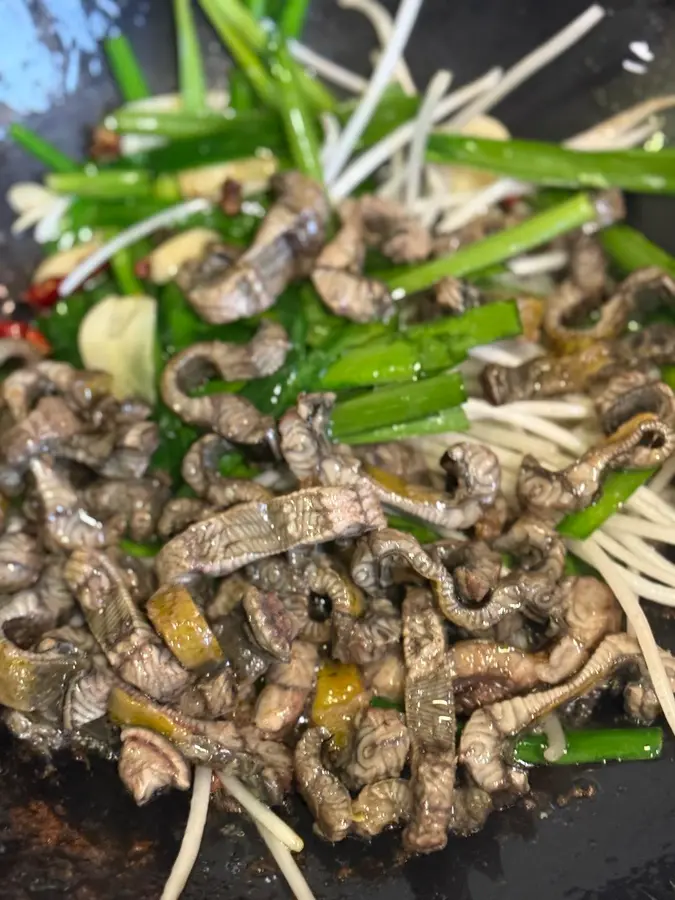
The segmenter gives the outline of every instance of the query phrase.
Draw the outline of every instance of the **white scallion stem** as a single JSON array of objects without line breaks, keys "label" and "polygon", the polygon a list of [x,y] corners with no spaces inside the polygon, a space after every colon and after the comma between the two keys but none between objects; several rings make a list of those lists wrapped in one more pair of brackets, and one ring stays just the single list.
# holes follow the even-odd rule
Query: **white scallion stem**
[{"label": "white scallion stem", "polygon": [[633,495],[629,498],[626,504],[637,511],[646,518],[655,522],[661,522],[671,524],[675,524],[675,509],[647,486],[643,485],[637,489]]},{"label": "white scallion stem", "polygon": [[559,447],[576,454],[583,453],[587,448],[584,442],[569,431],[556,424],[545,419],[512,411],[509,404],[499,407],[495,407],[479,399],[469,398],[465,405],[465,412],[471,421],[483,419],[487,419],[514,424],[526,430],[543,437]]},{"label": "white scallion stem", "polygon": [[615,517],[611,517],[602,527],[602,533],[611,535],[636,556],[646,560],[654,567],[654,571],[658,570],[664,574],[661,580],[665,580],[666,576],[673,579],[672,583],[675,587],[675,565],[659,553],[656,549],[641,538],[613,527]]},{"label": "white scallion stem", "polygon": [[[346,197],[377,169],[389,160],[396,151],[408,144],[414,135],[415,121],[411,120],[397,128],[355,160],[334,182],[330,189],[330,195],[334,202],[338,202]],[[434,124],[497,83],[501,77],[503,71],[496,67],[477,80],[451,93],[438,104],[434,116]]]},{"label": "white scallion stem", "polygon": [[647,539],[661,542],[675,547],[675,528],[666,526],[629,515],[621,513],[612,517],[607,524],[611,526],[614,532],[620,532],[640,536]]},{"label": "white scallion stem", "polygon": [[448,124],[452,128],[459,130],[477,116],[486,113],[505,97],[540,70],[582,39],[586,34],[600,22],[605,15],[605,11],[601,6],[594,4],[567,26],[507,71],[499,85],[492,91],[479,98],[455,116]]},{"label": "white scallion stem", "polygon": [[661,468],[651,480],[649,485],[651,490],[655,493],[659,495],[668,487],[675,476],[675,455],[667,460]]},{"label": "white scallion stem", "polygon": [[451,233],[461,228],[496,204],[509,197],[521,196],[531,191],[531,186],[523,186],[521,182],[508,178],[495,181],[477,193],[465,204],[447,214],[439,224],[438,229],[439,233]]},{"label": "white scallion stem", "polygon": [[324,141],[321,150],[321,157],[323,162],[328,157],[339,140],[340,132],[340,126],[336,116],[330,113],[325,113],[320,117],[324,135]]},{"label": "white scallion stem", "polygon": [[[655,564],[646,556],[633,553],[626,544],[617,540],[603,529],[599,529],[596,534],[597,543],[609,554],[622,564],[630,567],[638,574],[643,574],[651,579],[656,579],[675,589],[675,573],[670,573],[660,566]],[[675,603],[675,593],[672,599]]]},{"label": "white scallion stem", "polygon": [[552,272],[556,272],[565,267],[568,261],[568,254],[564,251],[559,250],[557,251],[551,251],[533,255],[517,257],[508,263],[508,267],[513,274],[520,277],[525,277],[538,274],[546,274]]},{"label": "white scallion stem", "polygon": [[580,150],[604,150],[609,146],[617,147],[617,141],[633,133],[637,133],[640,127],[650,128],[649,123],[642,127],[641,123],[650,118],[675,106],[675,94],[671,94],[646,100],[606,119],[591,128],[577,134],[565,143],[567,147]]},{"label": "white scallion stem", "polygon": [[292,55],[297,61],[311,68],[328,81],[353,93],[360,94],[364,92],[368,85],[367,79],[322,56],[310,48],[296,41],[290,41],[289,46]]},{"label": "white scallion stem", "polygon": [[567,464],[567,459],[560,455],[555,445],[527,434],[516,428],[510,427],[505,427],[503,423],[489,423],[485,421],[473,421],[471,427],[471,436],[480,441],[486,441],[497,446],[506,448],[520,454],[516,464],[519,469],[524,454],[533,453],[539,458],[541,462],[554,468],[563,467]]},{"label": "white scallion stem", "polygon": [[648,621],[640,605],[637,594],[627,585],[624,575],[624,570],[613,562],[592,538],[584,542],[570,541],[570,547],[575,554],[596,568],[615,594],[635,632],[635,636],[639,644],[657,697],[670,727],[675,734],[675,700],[659,649]]},{"label": "white scallion stem", "polygon": [[260,801],[235,777],[218,771],[217,776],[226,789],[241,805],[257,823],[261,823],[291,850],[298,852],[302,850],[304,846],[303,840],[267,806]]},{"label": "white scallion stem", "polygon": [[581,400],[573,401],[540,401],[534,400],[532,401],[516,401],[508,405],[515,412],[550,419],[557,419],[565,421],[584,420],[594,415],[592,401],[585,402]]},{"label": "white scallion stem", "polygon": [[419,197],[424,167],[424,160],[426,147],[430,131],[433,125],[433,112],[449,88],[452,78],[451,73],[446,70],[441,70],[433,76],[428,86],[418,114],[415,131],[411,144],[407,170],[407,179],[405,197],[405,202],[409,209]]},{"label": "white scallion stem", "polygon": [[59,288],[59,295],[66,298],[103,265],[119,252],[158,230],[170,226],[192,214],[208,210],[211,204],[204,198],[196,198],[168,208],[133,225],[118,234],[109,242],[96,250],[79,265],[64,279]]},{"label": "white scallion stem", "polygon": [[314,896],[297,863],[286,845],[274,834],[258,821],[255,821],[256,827],[287,882],[296,900],[315,900]]},{"label": "white scallion stem", "polygon": [[[362,14],[368,19],[374,30],[383,52],[394,37],[394,22],[390,13],[383,5],[375,0],[338,0],[339,4],[345,9],[353,10]],[[402,55],[394,70],[397,79],[404,92],[409,96],[414,96],[417,92],[412,76]]]},{"label": "white scallion stem", "polygon": [[375,70],[361,101],[345,126],[338,143],[325,168],[325,179],[328,186],[332,185],[350,157],[355,146],[369,122],[403,52],[422,4],[423,0],[402,0],[397,13],[392,37]]},{"label": "white scallion stem", "polygon": [[515,367],[536,357],[542,355],[542,348],[538,345],[523,342],[522,346],[515,349],[510,345],[506,347],[504,343],[496,342],[490,345],[483,345],[473,348],[469,352],[469,357],[478,360],[483,363],[493,363],[511,367]]},{"label": "white scallion stem", "polygon": [[210,797],[212,770],[205,767],[199,767],[195,770],[189,814],[178,855],[175,861],[161,896],[161,900],[178,900],[186,884],[198,855],[206,822]]}]

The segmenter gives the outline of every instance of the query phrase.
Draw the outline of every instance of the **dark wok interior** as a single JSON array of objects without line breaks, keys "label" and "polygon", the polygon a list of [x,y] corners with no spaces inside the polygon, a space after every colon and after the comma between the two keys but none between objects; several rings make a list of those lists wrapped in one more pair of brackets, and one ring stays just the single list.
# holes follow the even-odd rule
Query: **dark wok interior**
[{"label": "dark wok interior", "polygon": [[[333,847],[311,835],[309,816],[299,807],[289,813],[307,841],[300,861],[318,898],[328,900],[366,895],[374,900],[517,898],[521,900],[671,898],[675,895],[675,815],[673,749],[671,742],[659,762],[536,772],[534,797],[491,819],[479,836],[451,841],[444,852],[401,865],[395,842],[382,838],[370,846],[351,839]],[[158,898],[178,845],[188,807],[185,796],[168,796],[141,810],[123,793],[113,767],[62,759],[47,768],[3,737],[0,744],[0,898]],[[643,97],[675,90],[675,0],[612,0],[612,13],[595,33],[509,98],[497,111],[515,135],[558,140]],[[406,57],[420,85],[440,66],[453,68],[458,83],[476,76],[493,64],[510,65],[588,6],[586,0],[459,0],[427,0]],[[214,815],[185,898],[268,898],[288,895],[257,839],[242,820]],[[115,89],[93,54],[83,54],[77,90],[65,94],[62,71],[52,85],[54,101],[50,111],[25,117],[27,123],[70,153],[80,150],[88,126],[116,103]],[[173,22],[167,0],[128,0],[115,22],[134,42],[155,91],[175,87]],[[310,45],[353,69],[364,72],[373,37],[359,15],[340,10],[332,0],[313,0],[306,38]],[[2,13],[30,15],[42,22],[43,47],[55,53],[55,72],[70,58],[53,34],[54,17],[80,5],[80,0],[3,0]],[[3,202],[0,211],[3,251],[0,257],[0,282],[15,290],[24,281],[37,254],[30,238],[18,243],[7,238],[10,214]],[[631,221],[671,251],[675,251],[672,200],[631,201]],[[0,188],[36,176],[39,167],[19,150],[0,141]],[[634,40],[646,41],[656,56],[644,75],[630,74],[621,67]],[[223,77],[223,59],[207,31],[210,73],[216,82]],[[16,59],[9,52],[0,61],[0,85],[19,77]],[[660,611],[656,623],[663,645],[674,646],[667,638],[670,623]],[[0,99],[0,127],[18,118]]]}]

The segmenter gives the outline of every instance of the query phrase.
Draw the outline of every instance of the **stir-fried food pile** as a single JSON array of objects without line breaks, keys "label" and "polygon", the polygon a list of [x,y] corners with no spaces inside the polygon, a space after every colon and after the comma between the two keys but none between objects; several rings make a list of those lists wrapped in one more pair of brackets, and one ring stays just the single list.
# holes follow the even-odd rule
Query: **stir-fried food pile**
[{"label": "stir-fried food pile", "polygon": [[[672,478],[675,473],[675,260],[624,224],[623,191],[673,192],[671,150],[625,149],[653,140],[672,97],[643,103],[558,146],[515,141],[487,112],[506,92],[584,35],[603,15],[597,6],[503,76],[500,70],[449,94],[450,73],[437,73],[420,103],[401,53],[420,3],[404,0],[393,25],[382,8],[358,2],[380,30],[384,50],[368,85],[294,41],[306,3],[289,2],[279,24],[263,23],[238,0],[202,0],[201,4],[235,59],[228,107],[206,94],[190,4],[177,1],[182,98],[156,108],[126,40],[115,37],[107,47],[127,103],[96,130],[91,163],[83,169],[33,133],[16,126],[13,135],[52,169],[45,186],[16,185],[9,197],[41,241],[57,239],[0,337],[2,444],[0,448],[0,701],[8,728],[44,755],[65,747],[115,760],[122,782],[139,805],[170,789],[194,792],[184,840],[163,897],[178,897],[196,858],[209,804],[250,815],[297,897],[312,897],[292,856],[304,843],[272,810],[295,792],[302,797],[326,841],[374,837],[395,825],[408,853],[428,853],[481,828],[490,814],[530,789],[527,765],[651,758],[660,751],[661,730],[647,727],[662,713],[675,728],[675,661],[656,641],[638,598],[675,606],[675,568],[662,547],[675,544]],[[631,729],[589,729],[598,700],[609,688]],[[301,67],[301,58],[363,97],[343,104]]]}]

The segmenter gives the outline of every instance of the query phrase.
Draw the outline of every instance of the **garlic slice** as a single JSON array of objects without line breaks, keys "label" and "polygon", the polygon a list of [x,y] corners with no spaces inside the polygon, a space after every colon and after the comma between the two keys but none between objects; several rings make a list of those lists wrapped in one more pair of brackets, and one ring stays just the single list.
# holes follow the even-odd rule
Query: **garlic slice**
[{"label": "garlic slice", "polygon": [[81,323],[78,335],[78,348],[86,368],[107,372],[113,378],[112,391],[116,398],[139,397],[153,403],[156,396],[156,383],[154,351],[157,311],[156,299],[146,296],[119,296],[111,295],[98,303],[88,312]]},{"label": "garlic slice", "polygon": [[220,198],[223,184],[228,178],[241,183],[243,195],[249,195],[265,189],[270,179],[278,169],[278,162],[274,156],[261,156],[208,165],[184,170],[178,173],[178,180],[181,194],[184,198],[201,197],[217,202]]},{"label": "garlic slice", "polygon": [[32,283],[39,283],[52,278],[62,278],[69,274],[77,265],[102,245],[100,240],[95,239],[76,245],[64,250],[56,252],[42,261],[33,274]]},{"label": "garlic slice", "polygon": [[149,267],[149,277],[155,284],[165,284],[175,277],[180,267],[187,261],[193,259],[199,259],[204,253],[208,245],[221,240],[220,235],[214,230],[203,227],[195,227],[175,235],[160,244],[148,255],[147,260]]}]

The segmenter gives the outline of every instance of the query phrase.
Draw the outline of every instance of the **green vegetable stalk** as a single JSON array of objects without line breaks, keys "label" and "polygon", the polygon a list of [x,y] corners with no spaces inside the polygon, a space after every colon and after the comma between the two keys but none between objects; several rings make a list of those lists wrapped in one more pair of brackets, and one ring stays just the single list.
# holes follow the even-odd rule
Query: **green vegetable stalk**
[{"label": "green vegetable stalk", "polygon": [[428,435],[467,431],[470,424],[461,406],[443,410],[425,418],[404,422],[358,432],[346,436],[342,439],[346,444],[354,445],[402,440]]},{"label": "green vegetable stalk", "polygon": [[179,77],[179,81],[183,110],[199,113],[206,109],[206,86],[202,56],[192,10],[191,0],[174,0],[174,16],[177,38]]},{"label": "green vegetable stalk", "polygon": [[644,235],[627,224],[618,224],[603,231],[600,236],[600,240],[606,252],[619,269],[624,272],[629,273],[637,269],[653,266],[660,268],[675,278],[675,258],[652,242]]},{"label": "green vegetable stalk", "polygon": [[392,337],[373,340],[344,354],[329,366],[320,378],[319,385],[322,389],[336,390],[373,384],[402,383],[456,365],[464,359],[470,348],[521,334],[521,325],[516,304],[512,301],[501,301],[471,310],[459,317],[447,317],[433,322],[414,326]]},{"label": "green vegetable stalk", "polygon": [[279,23],[279,29],[284,38],[299,38],[302,33],[309,5],[309,0],[286,0],[283,7]]},{"label": "green vegetable stalk", "polygon": [[613,515],[618,512],[623,504],[637,489],[648,481],[655,473],[657,469],[648,469],[620,472],[613,472],[609,474],[604,483],[601,495],[597,501],[586,509],[567,515],[558,525],[557,529],[562,536],[583,540],[589,537],[596,529],[600,527]]},{"label": "green vegetable stalk", "polygon": [[579,194],[518,224],[467,246],[448,256],[399,271],[378,273],[374,276],[384,282],[391,290],[401,295],[427,289],[446,276],[465,277],[551,241],[558,236],[592,222],[608,225],[606,218],[609,212],[603,198],[595,198],[587,194]]},{"label": "green vegetable stalk", "polygon": [[201,7],[241,71],[245,74],[254,90],[265,104],[273,108],[277,105],[277,93],[274,83],[267,73],[256,52],[246,40],[241,31],[234,26],[226,10],[226,4],[219,3],[218,0],[200,0]]},{"label": "green vegetable stalk", "polygon": [[110,261],[111,270],[121,294],[132,296],[140,296],[146,293],[142,284],[135,274],[133,258],[130,252],[130,248],[125,248],[113,256]]},{"label": "green vegetable stalk", "polygon": [[109,64],[124,100],[130,102],[150,97],[149,89],[139,63],[130,43],[126,37],[121,35],[116,37],[106,39],[103,44]]},{"label": "green vegetable stalk", "polygon": [[339,441],[363,431],[366,422],[371,430],[427,417],[441,410],[460,405],[466,397],[461,377],[458,373],[447,373],[416,382],[379,388],[361,396],[340,401],[336,404],[332,418],[333,434]]},{"label": "green vegetable stalk", "polygon": [[278,89],[279,106],[292,156],[296,167],[301,171],[318,181],[323,181],[323,171],[320,156],[320,142],[315,120],[310,114],[298,85],[287,46],[281,39],[270,43],[271,70]]},{"label": "green vegetable stalk", "polygon": [[143,170],[129,170],[119,169],[99,170],[95,167],[89,167],[78,172],[52,173],[45,178],[46,186],[55,192],[102,199],[122,197],[128,199],[132,197],[150,197],[153,192],[153,183],[150,172]]},{"label": "green vegetable stalk", "polygon": [[627,191],[662,194],[675,193],[675,152],[671,150],[652,152],[639,149],[595,152],[572,150],[559,144],[521,140],[498,141],[453,134],[432,134],[428,142],[427,157],[429,161],[445,164],[460,164],[492,171],[531,183],[559,188],[604,189],[615,187]]},{"label": "green vegetable stalk", "polygon": [[69,173],[81,171],[77,162],[69,157],[30,129],[18,123],[12,123],[9,128],[10,137],[25,150],[35,157],[53,172],[62,173]]},{"label": "green vegetable stalk", "polygon": [[[266,29],[240,0],[200,0],[202,7],[216,30],[223,36],[221,32],[222,25],[230,25],[229,33],[236,32],[242,44],[246,44],[253,54],[264,52],[270,36]],[[295,72],[301,91],[310,105],[317,111],[334,111],[337,102],[332,94],[317,79],[313,77],[294,61]]]},{"label": "green vegetable stalk", "polygon": [[529,734],[519,739],[514,750],[515,761],[530,765],[573,765],[599,763],[610,761],[623,761],[652,760],[660,757],[663,744],[663,732],[661,728],[636,728],[629,728],[569,730],[565,732],[567,750],[554,764],[543,756],[547,745],[546,735],[541,734]]}]

